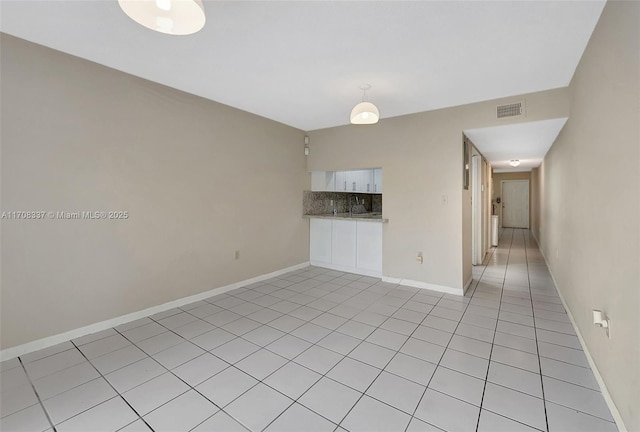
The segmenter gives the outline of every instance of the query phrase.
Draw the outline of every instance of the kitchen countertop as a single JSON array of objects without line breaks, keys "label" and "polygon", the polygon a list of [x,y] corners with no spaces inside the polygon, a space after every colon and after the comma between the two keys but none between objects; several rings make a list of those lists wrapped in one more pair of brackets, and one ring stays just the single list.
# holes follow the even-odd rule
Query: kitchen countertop
[{"label": "kitchen countertop", "polygon": [[382,223],[388,223],[390,219],[383,219],[381,213],[368,213],[354,214],[350,215],[349,213],[338,213],[337,215],[329,214],[311,214],[303,215],[304,218],[316,218],[327,219],[363,221],[377,222]]}]

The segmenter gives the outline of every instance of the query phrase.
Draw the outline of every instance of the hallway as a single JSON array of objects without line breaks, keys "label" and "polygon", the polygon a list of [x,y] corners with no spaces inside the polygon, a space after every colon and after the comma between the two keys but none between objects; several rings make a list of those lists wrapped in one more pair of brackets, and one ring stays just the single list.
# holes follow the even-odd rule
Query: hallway
[{"label": "hallway", "polygon": [[559,298],[545,264],[528,230],[504,229],[498,246],[475,271],[474,281],[465,298],[384,283],[374,278],[310,267],[87,336],[5,362],[1,364],[2,416],[0,429],[42,431],[102,430],[235,431],[487,431],[617,431]]},{"label": "hallway", "polygon": [[[530,231],[525,229],[503,229],[498,246],[484,261],[482,266],[474,267],[474,284],[467,294],[472,298],[464,315],[473,314],[473,324],[487,328],[487,332],[473,328],[475,334],[470,336],[493,344],[489,353],[490,362],[482,403],[483,413],[488,410],[540,429],[552,431],[598,431],[617,430],[573,328],[564,309],[544,260]],[[498,417],[481,415],[479,430],[515,430],[517,425],[505,424],[503,428],[495,424],[483,426],[483,419],[496,419]],[[474,315],[483,315],[482,321]],[[463,318],[457,332],[465,322]]]}]

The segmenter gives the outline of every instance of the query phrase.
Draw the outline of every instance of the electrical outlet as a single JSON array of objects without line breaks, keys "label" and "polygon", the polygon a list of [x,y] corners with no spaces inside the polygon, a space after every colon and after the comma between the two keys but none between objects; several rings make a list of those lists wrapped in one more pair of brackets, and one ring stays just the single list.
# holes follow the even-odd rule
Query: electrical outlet
[{"label": "electrical outlet", "polygon": [[236,249],[235,254],[234,256],[235,260],[239,260],[240,258],[240,252],[241,251],[237,250]]}]

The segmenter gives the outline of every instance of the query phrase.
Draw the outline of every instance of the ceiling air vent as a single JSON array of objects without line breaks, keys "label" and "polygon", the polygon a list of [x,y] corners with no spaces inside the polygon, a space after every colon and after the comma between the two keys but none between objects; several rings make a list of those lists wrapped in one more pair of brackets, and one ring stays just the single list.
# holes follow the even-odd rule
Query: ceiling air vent
[{"label": "ceiling air vent", "polygon": [[497,108],[497,118],[504,118],[509,117],[520,116],[524,115],[524,102],[520,101],[515,103],[499,106]]}]

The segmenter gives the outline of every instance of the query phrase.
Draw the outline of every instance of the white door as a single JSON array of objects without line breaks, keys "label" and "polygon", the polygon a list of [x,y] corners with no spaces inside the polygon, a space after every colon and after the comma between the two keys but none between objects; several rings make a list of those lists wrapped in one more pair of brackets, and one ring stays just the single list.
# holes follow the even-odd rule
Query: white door
[{"label": "white door", "polygon": [[310,218],[310,260],[311,264],[321,263],[330,264],[331,262],[332,246],[332,220],[328,219],[322,219]]},{"label": "white door", "polygon": [[502,226],[510,228],[529,228],[529,180],[506,180],[501,182],[502,196]]}]

